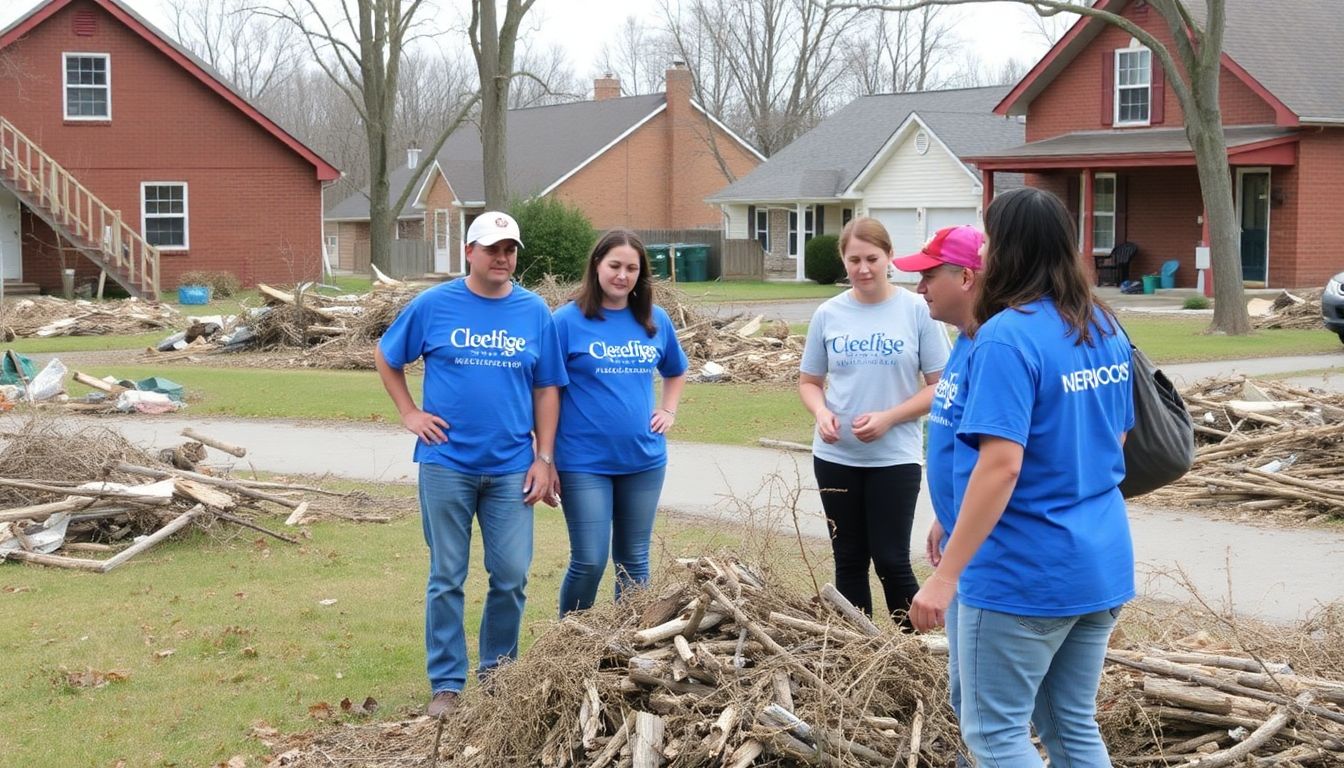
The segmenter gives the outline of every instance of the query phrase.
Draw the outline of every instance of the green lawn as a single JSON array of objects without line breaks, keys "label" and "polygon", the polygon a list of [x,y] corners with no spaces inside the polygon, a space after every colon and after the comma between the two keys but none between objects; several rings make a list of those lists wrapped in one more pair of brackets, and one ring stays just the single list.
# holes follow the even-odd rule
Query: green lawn
[{"label": "green lawn", "polygon": [[[255,766],[267,748],[249,734],[255,726],[288,733],[338,726],[358,718],[341,712],[340,701],[376,699],[378,721],[407,716],[424,704],[423,589],[427,562],[418,515],[411,514],[389,524],[318,523],[300,547],[258,537],[254,532],[195,535],[165,544],[106,576],[0,562],[0,654],[5,658],[5,696],[0,697],[0,762],[15,766],[214,766],[238,754]],[[535,551],[522,643],[524,650],[555,613],[569,544],[560,512],[537,506]],[[655,531],[654,559],[657,565],[676,555],[706,554],[727,547],[741,547],[735,526],[661,517]],[[474,649],[486,582],[477,538],[467,587],[468,648]],[[122,677],[102,687],[86,687],[69,676],[114,673]],[[318,722],[309,708],[325,703],[333,710],[332,726]],[[819,572],[827,572],[828,554],[814,543]],[[413,486],[392,487],[397,494],[414,494]],[[599,599],[609,600],[609,579]],[[796,561],[796,545],[783,540]]]},{"label": "green lawn", "polygon": [[79,351],[138,350],[153,346],[172,333],[169,329],[140,334],[109,336],[69,336],[45,338],[29,338],[17,339],[2,346],[24,354],[40,353],[45,354]]},{"label": "green lawn", "polygon": [[[175,289],[160,292],[160,298],[162,302],[173,306],[188,315],[222,315],[237,314],[245,307],[256,307],[264,303],[255,289],[248,289],[238,292],[227,298],[218,298],[205,305],[182,305],[178,303],[178,294]],[[338,290],[321,289],[321,293],[328,295],[336,295],[342,293],[364,293],[370,291],[372,283],[371,278],[364,276],[332,276],[323,283],[332,286]],[[295,286],[291,284],[274,284],[273,288],[292,292]]]},{"label": "green lawn", "polygon": [[754,281],[719,281],[703,283],[680,283],[675,286],[685,292],[692,300],[707,303],[782,300],[800,300],[818,298],[829,298],[843,292],[845,286],[821,285],[809,281],[801,283]]},{"label": "green lawn", "polygon": [[1322,330],[1263,330],[1244,336],[1225,336],[1205,333],[1209,325],[1209,316],[1183,317],[1145,315],[1126,313],[1121,318],[1131,338],[1150,358],[1159,363],[1198,362],[1214,360],[1230,360],[1263,357],[1338,353],[1343,349],[1337,336]]}]

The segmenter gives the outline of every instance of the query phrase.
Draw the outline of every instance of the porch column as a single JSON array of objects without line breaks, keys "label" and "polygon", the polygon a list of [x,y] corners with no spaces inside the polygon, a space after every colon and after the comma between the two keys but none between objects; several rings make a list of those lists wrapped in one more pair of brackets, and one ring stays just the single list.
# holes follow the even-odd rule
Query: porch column
[{"label": "porch column", "polygon": [[[1210,255],[1209,265],[1204,274],[1200,274],[1199,277],[1203,283],[1203,294],[1209,298],[1213,298],[1213,272],[1211,254]],[[1202,224],[1201,241],[1200,245],[1206,247],[1211,248],[1211,240],[1209,220],[1207,208],[1202,208]]]},{"label": "porch column", "polygon": [[796,272],[795,279],[799,281],[805,280],[805,261],[803,255],[805,251],[805,204],[799,201],[796,205],[796,251],[793,255],[796,260]]},{"label": "porch column", "polygon": [[1094,245],[1093,218],[1094,172],[1093,168],[1085,168],[1083,172],[1082,199],[1080,207],[1081,211],[1082,239],[1082,256],[1085,264],[1090,264]]},{"label": "porch column", "polygon": [[983,220],[983,212],[987,210],[994,197],[994,171],[989,169],[982,169],[982,176],[983,180],[982,187],[982,201],[981,214]]}]

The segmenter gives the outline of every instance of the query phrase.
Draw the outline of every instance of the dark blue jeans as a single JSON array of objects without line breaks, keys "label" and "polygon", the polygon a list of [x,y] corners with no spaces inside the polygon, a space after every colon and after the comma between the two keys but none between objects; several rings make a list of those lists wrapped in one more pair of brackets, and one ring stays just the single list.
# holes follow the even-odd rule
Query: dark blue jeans
[{"label": "dark blue jeans", "polygon": [[609,552],[616,569],[615,595],[618,600],[624,587],[645,585],[649,579],[649,548],[654,519],[665,476],[665,466],[642,472],[622,475],[606,475],[572,472],[560,472],[564,511],[571,544],[571,559],[560,590],[560,614],[593,606],[601,579],[607,567]]},{"label": "dark blue jeans", "polygon": [[480,626],[478,675],[483,675],[504,660],[516,657],[528,574],[533,552],[533,509],[523,503],[524,473],[494,476],[461,473],[440,465],[420,464],[419,491],[424,534],[431,556],[426,598],[426,633],[427,671],[433,692],[463,690],[468,666],[464,621],[464,584],[467,577],[473,521],[479,519],[484,550],[484,564],[490,579]]}]

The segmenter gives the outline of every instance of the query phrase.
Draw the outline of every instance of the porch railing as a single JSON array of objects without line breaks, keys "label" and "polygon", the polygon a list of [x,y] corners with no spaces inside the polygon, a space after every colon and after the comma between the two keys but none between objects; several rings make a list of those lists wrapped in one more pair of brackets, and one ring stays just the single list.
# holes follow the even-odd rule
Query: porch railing
[{"label": "porch railing", "polygon": [[111,209],[4,117],[0,117],[0,174],[28,198],[25,202],[42,208],[55,226],[83,251],[101,266],[151,299],[157,300],[160,288],[160,251],[123,221],[121,212]]}]

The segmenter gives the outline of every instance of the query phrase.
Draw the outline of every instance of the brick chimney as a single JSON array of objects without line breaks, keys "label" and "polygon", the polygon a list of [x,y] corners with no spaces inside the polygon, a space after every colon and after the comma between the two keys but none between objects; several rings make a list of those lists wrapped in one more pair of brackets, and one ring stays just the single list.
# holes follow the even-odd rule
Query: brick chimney
[{"label": "brick chimney", "polygon": [[674,60],[665,74],[666,123],[668,130],[668,207],[664,227],[676,228],[687,220],[689,211],[702,202],[683,190],[693,186],[694,182],[686,176],[693,165],[697,152],[698,132],[703,127],[696,120],[692,104],[693,82],[691,72],[683,60]]},{"label": "brick chimney", "polygon": [[421,150],[417,143],[413,143],[407,150],[407,168],[413,170],[417,168],[420,160]]},{"label": "brick chimney", "polygon": [[602,77],[594,79],[593,101],[601,101],[619,98],[621,94],[620,81],[612,73],[608,72]]},{"label": "brick chimney", "polygon": [[665,75],[666,88],[665,93],[669,110],[689,109],[693,88],[692,75],[685,62],[680,60],[674,60]]}]

